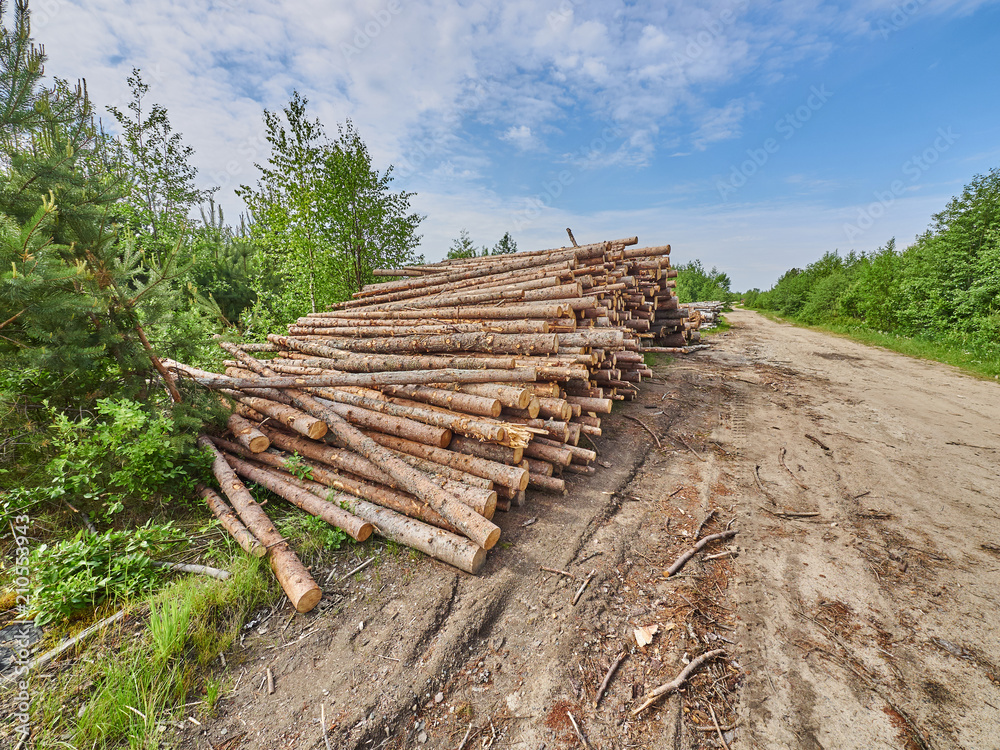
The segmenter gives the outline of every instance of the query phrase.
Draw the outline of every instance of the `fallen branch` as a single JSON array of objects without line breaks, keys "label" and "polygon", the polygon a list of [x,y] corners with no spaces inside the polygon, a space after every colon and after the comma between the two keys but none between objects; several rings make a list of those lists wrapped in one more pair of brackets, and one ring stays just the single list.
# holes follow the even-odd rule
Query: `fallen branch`
[{"label": "fallen branch", "polygon": [[670,437],[678,441],[701,461],[705,462],[707,459],[702,456],[696,451],[682,438],[678,436],[671,436]]},{"label": "fallen branch", "polygon": [[727,550],[718,554],[708,555],[703,560],[711,560],[720,559],[724,558],[728,556],[733,556],[737,555],[737,552],[733,550]]},{"label": "fallen branch", "polygon": [[667,577],[671,576],[678,572],[689,560],[711,542],[734,537],[738,532],[738,530],[732,530],[710,535],[704,538],[700,541],[690,550],[685,553],[673,563],[667,572]]},{"label": "fallen branch", "polygon": [[694,538],[697,540],[699,537],[706,524],[708,524],[711,520],[716,514],[716,510],[713,509],[705,518],[700,524],[697,529]]},{"label": "fallen branch", "polygon": [[712,719],[719,738],[725,749],[726,750],[731,750],[724,736],[713,707],[709,704],[709,708]]},{"label": "fallen branch", "polygon": [[99,631],[113,624],[127,615],[128,609],[124,609],[102,620],[74,636],[64,640],[53,649],[34,659],[28,665],[28,671],[41,667],[50,662],[72,647],[86,640]]},{"label": "fallen branch", "polygon": [[166,569],[175,572],[179,572],[210,576],[219,580],[228,580],[232,574],[228,571],[198,564],[188,564],[153,561],[154,566]]},{"label": "fallen branch", "polygon": [[948,445],[964,447],[997,452],[998,448],[983,446],[969,444],[962,442],[954,441],[950,441],[946,443]]},{"label": "fallen branch", "polygon": [[805,437],[816,444],[822,449],[826,451],[831,451],[831,449],[819,439],[809,434],[805,434]]},{"label": "fallen branch", "polygon": [[627,418],[639,424],[652,436],[656,443],[658,448],[662,450],[662,446],[659,439],[647,425],[639,419],[628,415],[623,415]]},{"label": "fallen branch", "polygon": [[[353,569],[349,572],[341,577],[333,584],[334,586],[338,585],[349,577],[360,571],[373,562],[377,558],[373,556]],[[329,584],[329,577],[326,583]],[[332,573],[330,577],[332,579]]]},{"label": "fallen branch", "polygon": [[632,715],[635,717],[661,697],[677,690],[682,687],[692,674],[706,662],[717,657],[725,654],[725,649],[717,649],[705,653],[692,660],[675,679],[658,687],[649,693],[638,707],[632,710]]},{"label": "fallen branch", "polygon": [[759,475],[760,466],[755,464],[754,477],[757,485],[760,491],[764,496],[772,505],[776,505],[776,502],[770,494],[764,489],[762,481]]},{"label": "fallen branch", "polygon": [[592,569],[592,570],[587,576],[580,587],[577,591],[572,601],[572,605],[575,606],[579,600],[585,590],[596,573],[596,569]]},{"label": "fallen branch", "polygon": [[540,570],[547,572],[558,574],[563,576],[571,578],[575,578],[576,576],[569,572],[558,569],[555,569],[543,566],[540,566]]},{"label": "fallen branch", "polygon": [[808,486],[801,482],[787,466],[783,457],[787,454],[786,448],[782,446],[779,453],[779,461],[782,466],[795,482],[803,489],[808,490]]},{"label": "fallen branch", "polygon": [[612,664],[605,676],[597,691],[594,703],[595,710],[597,708],[613,676],[628,654],[627,652],[623,652]]},{"label": "fallen branch", "polygon": [[816,517],[821,514],[818,512],[806,512],[784,511],[775,511],[762,506],[758,506],[764,511],[774,516],[792,519],[799,518],[805,518]]}]

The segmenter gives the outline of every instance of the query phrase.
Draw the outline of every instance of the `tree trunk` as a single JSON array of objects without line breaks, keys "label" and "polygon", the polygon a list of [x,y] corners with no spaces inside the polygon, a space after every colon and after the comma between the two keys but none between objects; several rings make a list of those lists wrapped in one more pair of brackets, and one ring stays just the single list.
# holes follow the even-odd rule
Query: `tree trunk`
[{"label": "tree trunk", "polygon": [[[321,497],[306,491],[286,481],[280,476],[264,468],[230,454],[223,454],[227,461],[236,473],[272,491],[297,507],[335,527],[341,529],[357,541],[365,541],[371,534],[373,530],[371,525]],[[269,454],[258,454],[264,456]]]},{"label": "tree trunk", "polygon": [[210,510],[220,523],[244,550],[254,557],[263,557],[267,551],[239,519],[236,514],[216,492],[210,488],[200,483],[195,486],[199,493],[206,501]]},{"label": "tree trunk", "polygon": [[268,448],[270,444],[266,436],[257,429],[254,425],[241,415],[234,413],[230,415],[227,426],[239,443],[247,448],[254,453],[258,453],[262,452]]},{"label": "tree trunk", "polygon": [[[442,465],[465,471],[471,474],[488,479],[499,486],[523,489],[527,486],[527,472],[522,468],[475,455],[456,452],[454,447],[456,440],[453,436],[451,450],[439,449],[400,439],[374,433],[367,433],[371,438],[388,448],[430,460]],[[515,456],[522,449],[510,452]]]},{"label": "tree trunk", "polygon": [[198,440],[199,446],[209,450],[213,457],[213,472],[223,491],[229,499],[234,509],[250,531],[266,549],[269,561],[281,586],[298,612],[310,612],[322,599],[322,592],[302,563],[274,527],[270,520],[253,498],[222,455],[207,436],[201,435]]}]

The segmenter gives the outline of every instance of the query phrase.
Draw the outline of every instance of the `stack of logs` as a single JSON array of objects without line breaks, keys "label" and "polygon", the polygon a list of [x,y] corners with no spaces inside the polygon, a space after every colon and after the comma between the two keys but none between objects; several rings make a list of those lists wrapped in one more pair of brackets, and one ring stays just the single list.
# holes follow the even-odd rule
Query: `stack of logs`
[{"label": "stack of logs", "polygon": [[699,329],[708,329],[715,328],[718,324],[718,319],[722,312],[725,303],[718,301],[703,301],[688,303],[683,306],[687,311],[688,321]]},{"label": "stack of logs", "polygon": [[637,248],[634,238],[577,247],[462,260],[376,272],[402,279],[369,286],[333,310],[302,317],[284,335],[270,334],[267,344],[220,344],[230,355],[224,376],[172,362],[165,363],[176,373],[224,394],[234,405],[227,436],[201,436],[200,443],[214,455],[214,474],[240,519],[209,489],[202,490],[214,512],[248,551],[267,555],[292,602],[303,612],[318,603],[320,590],[239,480],[252,481],[361,540],[373,532],[475,574],[501,534],[493,513],[525,504],[527,488],[564,495],[567,475],[595,473],[596,452],[580,445],[582,436],[598,436],[614,401],[633,399],[642,377],[653,374],[643,362],[642,339],[686,342],[683,315],[672,292],[669,246]]}]

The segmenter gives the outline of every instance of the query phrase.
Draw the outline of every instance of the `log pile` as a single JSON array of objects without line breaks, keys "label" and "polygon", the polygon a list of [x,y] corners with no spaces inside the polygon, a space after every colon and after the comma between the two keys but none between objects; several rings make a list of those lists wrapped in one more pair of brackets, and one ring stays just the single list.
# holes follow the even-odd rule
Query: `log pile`
[{"label": "log pile", "polygon": [[725,303],[718,301],[703,301],[688,303],[682,306],[687,312],[687,316],[690,323],[698,329],[704,330],[716,327]]},{"label": "log pile", "polygon": [[[653,374],[643,361],[644,344],[684,345],[691,339],[685,310],[677,304],[668,246],[640,248],[632,239],[378,271],[398,280],[366,286],[353,299],[297,320],[284,335],[271,334],[266,344],[219,344],[230,354],[222,375],[167,361],[173,372],[220,392],[234,405],[228,435],[203,436],[200,443],[213,453],[216,478],[245,526],[239,526],[245,548],[264,549],[296,606],[309,606],[315,593],[258,506],[254,507],[241,481],[251,481],[361,540],[375,532],[475,575],[501,534],[493,514],[524,504],[528,488],[563,496],[569,476],[594,474],[596,454],[580,441],[603,434],[601,416],[610,413],[614,400],[632,400],[643,377]],[[225,503],[215,495],[213,512],[226,513]],[[248,532],[261,542],[253,548]]]}]

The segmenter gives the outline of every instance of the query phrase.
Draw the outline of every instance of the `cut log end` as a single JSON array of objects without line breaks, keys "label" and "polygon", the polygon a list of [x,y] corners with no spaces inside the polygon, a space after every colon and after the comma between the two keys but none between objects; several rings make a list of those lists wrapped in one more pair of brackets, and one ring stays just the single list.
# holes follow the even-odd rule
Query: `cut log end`
[{"label": "cut log end", "polygon": [[486,560],[486,549],[478,548],[469,561],[467,571],[473,575],[478,575],[480,572]]},{"label": "cut log end", "polygon": [[317,586],[306,591],[293,604],[297,612],[301,613],[305,613],[309,612],[317,606],[322,598],[324,592]]},{"label": "cut log end", "polygon": [[256,436],[251,439],[248,446],[252,453],[261,453],[267,450],[270,446],[270,442],[266,436],[260,435],[261,436]]},{"label": "cut log end", "polygon": [[314,440],[320,440],[327,434],[328,430],[327,424],[321,421],[317,421],[309,425],[308,432],[308,437]]},{"label": "cut log end", "polygon": [[501,533],[500,527],[496,527],[490,531],[483,541],[482,546],[485,551],[493,548],[499,540]]}]

